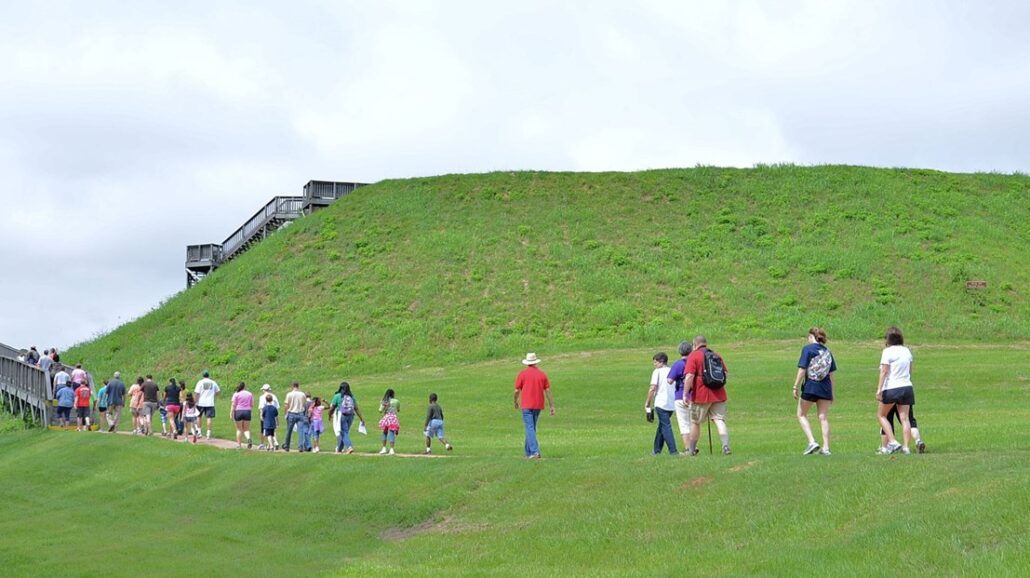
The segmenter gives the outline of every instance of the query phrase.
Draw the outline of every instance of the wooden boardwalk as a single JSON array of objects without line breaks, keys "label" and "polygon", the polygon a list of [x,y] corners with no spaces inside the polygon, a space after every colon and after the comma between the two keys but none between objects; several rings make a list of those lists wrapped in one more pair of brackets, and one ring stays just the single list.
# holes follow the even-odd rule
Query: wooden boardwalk
[{"label": "wooden boardwalk", "polygon": [[[18,360],[17,357],[23,352],[0,342],[0,400],[9,412],[42,425],[49,425],[56,414],[53,410],[54,394],[51,375],[41,369]],[[87,372],[87,382],[93,392],[97,391],[91,373]],[[62,369],[70,374],[73,368],[62,363],[57,363],[55,371]]]},{"label": "wooden boardwalk", "polygon": [[0,395],[4,406],[12,413],[40,424],[49,424],[51,406],[50,402],[53,398],[49,375],[40,369],[10,357],[0,356]]}]

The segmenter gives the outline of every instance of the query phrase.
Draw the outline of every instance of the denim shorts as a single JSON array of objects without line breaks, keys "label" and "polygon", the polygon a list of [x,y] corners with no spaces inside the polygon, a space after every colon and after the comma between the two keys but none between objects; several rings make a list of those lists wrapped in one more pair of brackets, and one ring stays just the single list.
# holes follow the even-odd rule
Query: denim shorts
[{"label": "denim shorts", "polygon": [[428,438],[432,438],[434,435],[441,440],[445,438],[444,429],[444,422],[440,419],[432,419],[430,422],[426,430],[425,435]]}]

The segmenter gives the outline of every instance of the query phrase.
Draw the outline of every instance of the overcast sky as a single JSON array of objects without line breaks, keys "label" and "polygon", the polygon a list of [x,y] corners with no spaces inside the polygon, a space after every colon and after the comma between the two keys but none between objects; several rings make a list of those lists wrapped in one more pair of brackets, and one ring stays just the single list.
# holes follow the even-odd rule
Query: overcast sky
[{"label": "overcast sky", "polygon": [[1030,2],[836,2],[422,1],[394,2],[23,2],[0,0],[0,253],[6,268],[0,288],[0,341],[15,346],[69,346],[141,315],[184,288],[185,244],[219,242],[275,194],[297,194],[309,179],[354,181],[505,169],[615,170],[788,162],[924,167],[955,171],[1030,172]]}]

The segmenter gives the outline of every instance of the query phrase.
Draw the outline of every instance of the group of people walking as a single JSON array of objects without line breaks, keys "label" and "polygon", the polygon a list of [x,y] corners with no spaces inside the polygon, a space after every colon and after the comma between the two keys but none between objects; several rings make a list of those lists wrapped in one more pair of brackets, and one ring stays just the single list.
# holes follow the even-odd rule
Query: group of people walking
[{"label": "group of people walking", "polygon": [[685,455],[697,456],[701,424],[711,420],[716,424],[724,456],[731,454],[729,432],[726,423],[726,409],[727,395],[725,386],[728,376],[728,370],[721,356],[709,349],[706,336],[698,335],[691,341],[681,342],[677,350],[681,357],[670,368],[667,354],[660,352],[654,355],[652,359],[654,365],[645,404],[645,414],[650,422],[657,414],[658,424],[652,454],[659,455],[665,447],[670,454],[679,454],[671,425],[671,417],[675,414],[680,431]]},{"label": "group of people walking", "polygon": [[[205,370],[193,389],[189,389],[173,377],[163,389],[155,383],[152,375],[140,376],[132,386],[127,388],[118,371],[94,393],[83,372],[55,380],[58,424],[63,427],[69,427],[72,409],[76,409],[77,431],[90,431],[93,412],[99,412],[105,422],[103,430],[116,433],[125,405],[129,406],[133,435],[153,435],[155,415],[160,417],[161,435],[175,439],[185,435],[195,444],[201,437],[211,438],[212,421],[216,418],[216,402],[221,392],[220,387]],[[249,391],[245,382],[240,382],[234,390],[229,404],[237,448],[254,448],[250,423],[257,417],[260,427],[259,450],[291,452],[296,433],[296,451],[320,453],[320,442],[327,420],[337,436],[336,453],[354,453],[350,432],[356,417],[360,434],[367,434],[364,416],[349,383],[343,381],[327,405],[322,398],[303,393],[298,382],[293,382],[282,403],[268,384],[264,384],[256,395]],[[381,445],[380,454],[394,455],[399,428],[400,403],[393,388],[387,389],[378,406]],[[424,453],[431,454],[434,437],[448,450],[454,449],[444,433],[444,416],[436,393],[430,393],[424,428]],[[283,444],[279,442],[280,426],[284,420],[286,429]]]},{"label": "group of people walking", "polygon": [[[698,336],[691,342],[682,342],[677,350],[682,357],[672,367],[668,366],[668,356],[662,351],[653,356],[654,365],[644,409],[650,422],[657,414],[658,422],[652,453],[658,456],[665,448],[671,454],[679,453],[671,425],[671,416],[676,415],[686,455],[696,455],[700,425],[710,419],[715,424],[722,443],[722,454],[731,454],[726,423],[726,403],[725,378],[728,373],[722,357],[709,350],[705,336]],[[902,332],[896,327],[890,327],[886,333],[875,397],[878,403],[877,420],[881,435],[881,444],[877,452],[883,454],[903,453],[910,454],[913,441],[918,453],[924,453],[927,448],[919,433],[914,414],[915,395],[911,379],[912,353],[904,344]],[[837,370],[836,360],[827,346],[827,334],[822,328],[812,327],[808,333],[797,366],[797,372],[790,392],[797,403],[796,416],[808,443],[802,455],[831,455],[830,445],[831,433],[829,414],[834,398],[834,375]],[[822,445],[816,442],[808,416],[812,406],[816,407],[822,435]],[[894,417],[899,419],[903,434],[901,443],[895,438]],[[720,374],[722,379],[713,378],[710,374]]]},{"label": "group of people walking", "polygon": [[[220,388],[206,370],[192,391],[172,377],[162,391],[148,374],[127,389],[118,372],[94,394],[80,365],[69,374],[62,369],[54,375],[59,423],[67,427],[74,409],[79,430],[90,430],[92,409],[98,410],[106,418],[105,430],[115,432],[126,401],[133,421],[133,434],[152,435],[154,415],[160,415],[163,436],[190,436],[195,443],[205,430],[209,439]],[[723,358],[709,348],[706,336],[699,335],[678,345],[679,358],[670,366],[665,352],[655,353],[645,405],[647,421],[657,421],[652,453],[681,454],[671,425],[675,415],[684,455],[697,456],[702,423],[715,422],[723,455],[732,454],[726,421],[728,368]],[[320,442],[327,420],[337,436],[336,453],[354,452],[350,430],[357,419],[359,433],[366,434],[365,418],[348,382],[343,382],[327,404],[322,398],[304,393],[294,381],[282,404],[268,383],[255,395],[240,381],[229,400],[237,447],[252,448],[251,422],[256,418],[260,424],[259,449],[308,452],[321,452]],[[878,403],[877,419],[881,432],[880,454],[911,453],[912,444],[920,454],[926,450],[914,416],[915,393],[911,379],[912,356],[898,327],[891,327],[886,332],[875,396]],[[834,399],[835,358],[827,345],[827,333],[815,326],[806,335],[791,392],[796,404],[796,416],[807,443],[803,455],[831,455],[831,430],[829,416]],[[528,353],[522,363],[526,367],[516,376],[513,402],[521,413],[525,431],[524,456],[529,459],[541,458],[537,429],[540,413],[548,406],[552,416],[557,412],[548,377],[538,366],[541,361],[535,353]],[[391,387],[378,403],[381,454],[394,455],[400,427],[400,401]],[[425,453],[431,453],[434,437],[449,451],[453,448],[444,433],[444,416],[435,392],[429,396],[423,432]],[[823,443],[817,442],[807,415],[816,407]],[[901,442],[896,436],[894,422],[897,417],[902,427]],[[279,442],[282,421],[286,429],[284,443]],[[298,436],[296,448],[293,444],[294,433]]]}]

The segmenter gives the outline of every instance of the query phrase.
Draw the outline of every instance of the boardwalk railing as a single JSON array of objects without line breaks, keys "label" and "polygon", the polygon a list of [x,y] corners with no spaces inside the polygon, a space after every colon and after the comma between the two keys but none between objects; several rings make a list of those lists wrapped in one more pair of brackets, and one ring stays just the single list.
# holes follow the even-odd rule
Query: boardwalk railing
[{"label": "boardwalk railing", "polygon": [[[23,415],[27,415],[45,425],[55,416],[52,410],[54,400],[53,375],[62,370],[71,374],[75,367],[60,363],[56,363],[51,366],[50,373],[18,359],[25,351],[0,343],[0,397],[10,412]],[[91,373],[86,371],[86,381],[95,394],[98,390]]]},{"label": "boardwalk railing", "polygon": [[0,357],[0,394],[7,409],[13,413],[20,414],[23,418],[27,416],[45,426],[49,423],[52,394],[49,375],[40,369],[9,357]]},{"label": "boardwalk railing", "polygon": [[303,199],[299,197],[276,196],[261,209],[256,212],[246,223],[235,231],[223,241],[221,248],[222,261],[229,260],[244,249],[247,242],[251,240],[256,236],[267,234],[269,225],[278,221],[286,221],[295,219],[303,214]]},{"label": "boardwalk railing", "polygon": [[361,183],[332,182],[328,181],[310,181],[303,187],[303,195],[304,209],[306,213],[310,213],[322,206],[326,206],[352,192],[358,187],[365,186]]},{"label": "boardwalk railing", "polygon": [[275,196],[220,244],[187,245],[186,271],[187,275],[187,288],[191,287],[216,268],[245,251],[252,245],[291,221],[328,205],[364,184],[326,181],[309,181],[304,187],[302,196]]}]

